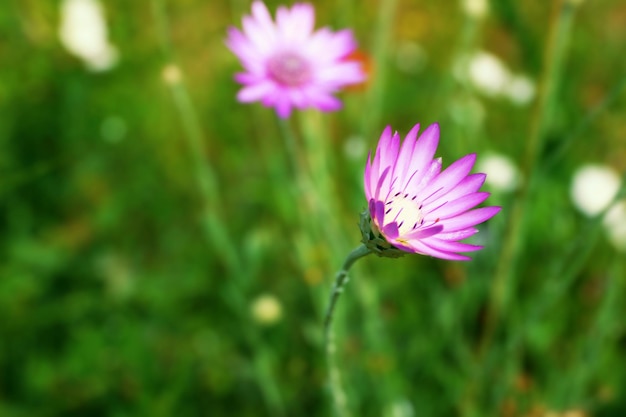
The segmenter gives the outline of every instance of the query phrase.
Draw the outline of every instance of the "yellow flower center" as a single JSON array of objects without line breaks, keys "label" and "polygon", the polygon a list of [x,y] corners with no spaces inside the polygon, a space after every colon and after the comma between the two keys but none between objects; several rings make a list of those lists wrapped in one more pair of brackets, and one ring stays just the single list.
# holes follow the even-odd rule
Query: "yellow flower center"
[{"label": "yellow flower center", "polygon": [[396,193],[385,205],[385,224],[396,222],[398,226],[399,236],[401,236],[421,226],[424,222],[421,204],[418,202],[416,197],[408,194]]}]

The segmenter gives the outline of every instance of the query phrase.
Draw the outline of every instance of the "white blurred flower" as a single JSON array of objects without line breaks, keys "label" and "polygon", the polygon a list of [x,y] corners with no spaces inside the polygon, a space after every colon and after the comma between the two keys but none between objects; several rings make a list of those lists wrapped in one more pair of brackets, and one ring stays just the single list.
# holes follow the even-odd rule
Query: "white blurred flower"
[{"label": "white blurred flower", "polygon": [[531,102],[535,95],[535,86],[532,80],[528,77],[524,75],[515,75],[510,80],[504,91],[505,94],[512,103],[522,106]]},{"label": "white blurred flower", "polygon": [[282,317],[282,307],[279,301],[275,296],[268,294],[264,294],[257,297],[251,304],[251,312],[255,321],[263,325],[270,325],[276,323]]},{"label": "white blurred flower", "polygon": [[499,58],[492,54],[484,51],[476,52],[470,59],[468,66],[468,73],[469,79],[476,89],[488,96],[496,96],[504,92],[511,78],[509,71]]},{"label": "white blurred flower", "polygon": [[615,246],[615,248],[621,251],[626,251],[626,199],[622,199],[611,206],[606,213],[603,219],[603,223],[610,242]]},{"label": "white blurred flower", "polygon": [[173,64],[168,64],[163,68],[162,73],[162,77],[165,82],[170,85],[175,85],[181,82],[182,78],[182,73],[180,69],[177,65]]},{"label": "white blurred flower", "polygon": [[603,165],[585,165],[577,170],[574,175],[571,186],[570,191],[571,198],[575,206],[584,214],[591,217],[598,214],[608,207],[616,195],[620,187],[621,180],[618,174],[610,167]]},{"label": "white blurred flower", "polygon": [[360,160],[365,155],[367,151],[367,147],[363,137],[356,135],[348,137],[344,144],[344,152],[346,156],[350,159],[355,160]]},{"label": "white blurred flower", "polygon": [[514,104],[521,106],[530,103],[535,96],[535,87],[534,83],[528,76],[511,72],[503,62],[497,56],[485,51],[479,51],[474,54],[461,63],[461,66],[454,69],[456,78],[462,79],[466,76],[469,81],[478,92],[489,97],[496,98],[506,98]]},{"label": "white blurred flower", "polygon": [[508,157],[504,155],[492,153],[479,158],[477,162],[476,171],[487,174],[485,182],[489,186],[495,190],[506,192],[512,191],[520,184],[520,174],[518,169],[512,160]]},{"label": "white blurred flower", "polygon": [[488,12],[488,4],[487,0],[461,0],[461,5],[465,13],[469,16],[473,18],[479,19],[485,17]]},{"label": "white blurred flower", "polygon": [[108,32],[101,4],[98,0],[64,0],[60,5],[61,21],[59,32],[59,38],[64,47],[70,52],[84,61],[88,69],[95,71],[104,71],[110,69],[116,64],[118,57],[117,49],[108,40]]},{"label": "white blurred flower", "polygon": [[415,414],[414,408],[410,401],[406,399],[397,399],[388,406],[384,413],[384,417],[413,417]]}]

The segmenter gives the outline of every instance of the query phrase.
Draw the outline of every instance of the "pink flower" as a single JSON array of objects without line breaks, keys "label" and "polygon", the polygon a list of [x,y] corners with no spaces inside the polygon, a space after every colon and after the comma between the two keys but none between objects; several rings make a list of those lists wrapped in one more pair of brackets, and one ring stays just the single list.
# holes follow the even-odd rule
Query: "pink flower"
[{"label": "pink flower", "polygon": [[309,107],[314,107],[324,111],[333,111],[341,108],[341,102],[332,95],[346,85],[360,83],[366,79],[359,63],[345,58],[356,49],[356,42],[350,29],[334,32],[325,27],[314,32],[314,7],[309,4],[296,4],[290,9],[282,6],[277,9],[275,24],[264,3],[256,0],[252,5],[252,15],[243,17],[243,32],[233,27],[229,28],[226,44],[240,60],[246,72],[236,74],[235,79],[244,86],[238,93],[237,98],[239,102],[251,102],[260,101],[267,107],[274,107],[281,118],[288,118],[293,108],[303,109]]},{"label": "pink flower", "polygon": [[418,138],[419,123],[407,135],[401,147],[398,133],[393,134],[390,125],[382,133],[373,162],[370,152],[364,174],[364,186],[369,205],[372,233],[382,235],[387,242],[402,251],[427,255],[450,260],[467,260],[471,259],[456,252],[478,251],[481,247],[459,242],[473,235],[478,231],[474,226],[491,218],[500,211],[500,207],[473,208],[486,200],[490,193],[478,191],[486,179],[486,174],[469,174],[476,159],[475,153],[468,155],[458,160],[443,171],[441,158],[434,158],[439,139],[439,124],[430,125]]}]

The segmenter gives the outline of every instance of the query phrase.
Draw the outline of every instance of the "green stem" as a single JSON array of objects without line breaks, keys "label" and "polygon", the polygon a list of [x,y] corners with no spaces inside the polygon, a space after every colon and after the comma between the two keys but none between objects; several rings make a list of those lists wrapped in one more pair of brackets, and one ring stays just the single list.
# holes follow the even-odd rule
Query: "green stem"
[{"label": "green stem", "polygon": [[290,122],[290,119],[286,119],[278,118],[278,123],[281,131],[284,144],[289,160],[289,168],[291,171],[291,175],[296,175],[299,182],[302,182],[302,175],[297,167],[302,167],[302,158],[298,150],[297,137],[295,132]]},{"label": "green stem", "polygon": [[[164,0],[152,0],[156,28],[167,64],[164,71],[164,77],[171,91],[174,104],[180,118],[186,144],[189,149],[195,177],[203,202],[202,225],[204,236],[217,253],[217,259],[222,259],[232,279],[226,280],[223,288],[234,312],[240,315],[240,320],[244,320],[243,316],[247,302],[240,280],[250,272],[240,258],[239,253],[225,226],[224,217],[219,205],[221,198],[216,176],[208,160],[202,128],[190,95],[182,79],[182,73],[179,67],[175,65],[174,52],[169,35],[169,28]],[[272,415],[281,416],[285,415],[283,402],[278,384],[273,372],[274,363],[271,349],[265,346],[255,328],[245,334],[245,341],[255,352],[251,360],[256,372],[259,387]]]},{"label": "green stem", "polygon": [[336,348],[334,334],[332,331],[332,322],[334,310],[339,297],[343,291],[343,287],[347,283],[348,272],[352,265],[359,259],[372,253],[365,245],[360,245],[351,252],[347,257],[341,269],[336,275],[330,294],[324,321],[324,330],[326,350],[329,370],[330,388],[337,414],[342,417],[347,417],[351,415],[347,405],[347,399],[341,383],[341,375],[335,359]]},{"label": "green stem", "polygon": [[554,166],[567,151],[577,138],[579,138],[593,122],[621,97],[622,93],[626,88],[626,77],[622,77],[617,83],[601,101],[591,109],[566,138],[561,141],[556,149],[552,151],[548,159],[543,167],[544,171],[550,171]]},{"label": "green stem", "polygon": [[490,342],[501,316],[505,313],[505,308],[514,285],[516,266],[520,244],[523,239],[525,217],[528,202],[535,176],[537,157],[543,146],[545,135],[552,112],[556,89],[560,76],[568,39],[574,17],[574,6],[567,1],[562,1],[555,19],[553,19],[546,50],[544,70],[542,76],[538,101],[536,106],[522,166],[523,175],[527,180],[520,189],[509,222],[509,228],[505,237],[502,251],[496,270],[489,301],[487,312],[485,329],[479,350],[481,354]]},{"label": "green stem", "polygon": [[334,283],[332,287],[325,316],[324,323],[325,335],[330,331],[335,306],[338,299],[343,290],[343,286],[347,282],[348,272],[351,267],[354,263],[357,260],[372,253],[366,246],[362,244],[351,252],[347,257],[340,271],[336,275]]},{"label": "green stem", "polygon": [[363,111],[362,126],[362,134],[368,137],[374,129],[380,122],[383,106],[382,106],[385,89],[387,67],[386,63],[390,48],[389,47],[396,8],[397,0],[380,0],[377,14],[378,18],[374,33],[373,46],[373,56],[376,69],[376,76],[372,78],[368,99],[367,108]]},{"label": "green stem", "polygon": [[232,276],[241,276],[243,272],[242,264],[239,259],[236,247],[225,227],[218,205],[221,200],[218,187],[217,177],[207,159],[207,151],[204,145],[204,137],[199,119],[189,93],[183,81],[182,72],[175,62],[173,49],[169,35],[169,28],[163,0],[152,0],[153,10],[157,31],[166,61],[169,62],[164,69],[164,77],[170,89],[175,107],[180,117],[186,143],[190,151],[195,177],[203,202],[202,227],[209,244],[219,253]]}]

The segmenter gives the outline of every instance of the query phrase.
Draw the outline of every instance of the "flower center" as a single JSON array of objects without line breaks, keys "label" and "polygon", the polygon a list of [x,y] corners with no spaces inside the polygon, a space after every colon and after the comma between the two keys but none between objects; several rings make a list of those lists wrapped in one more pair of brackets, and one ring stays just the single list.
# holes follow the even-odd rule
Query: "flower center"
[{"label": "flower center", "polygon": [[400,236],[423,225],[424,221],[421,209],[421,206],[416,197],[408,194],[396,193],[390,200],[386,202],[385,220],[384,223],[387,224],[395,222],[397,223]]},{"label": "flower center", "polygon": [[268,74],[274,81],[284,86],[298,86],[310,80],[311,76],[311,71],[310,64],[299,54],[292,52],[282,52],[270,58],[267,66]]}]

